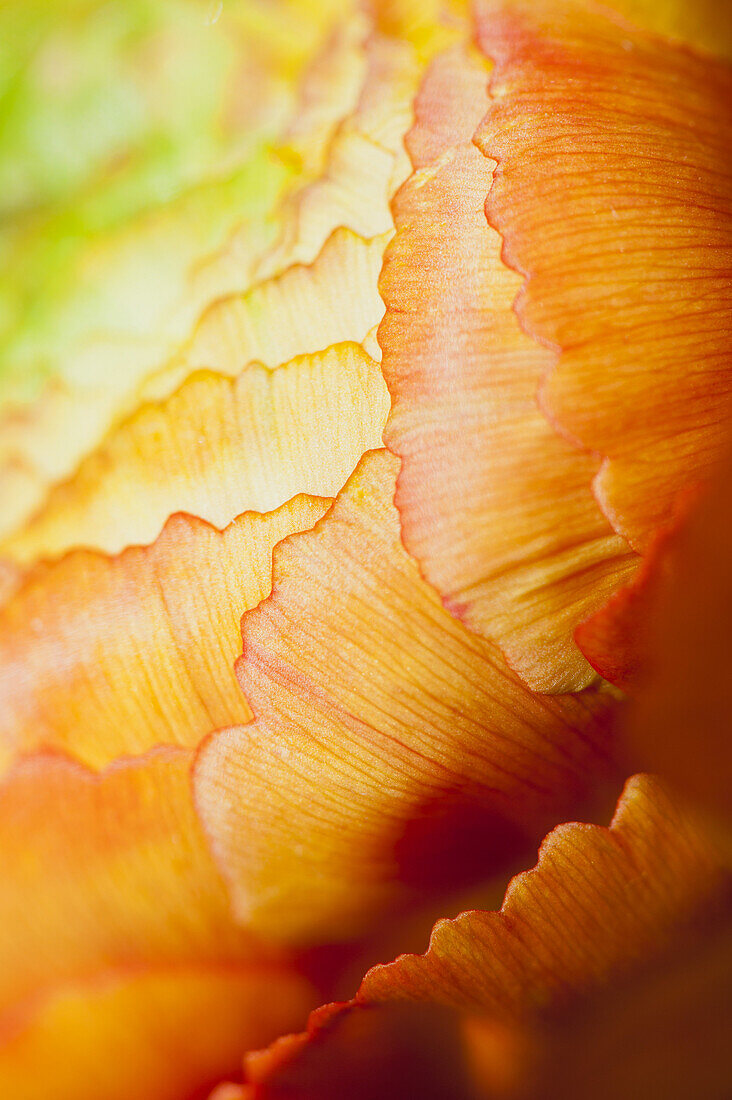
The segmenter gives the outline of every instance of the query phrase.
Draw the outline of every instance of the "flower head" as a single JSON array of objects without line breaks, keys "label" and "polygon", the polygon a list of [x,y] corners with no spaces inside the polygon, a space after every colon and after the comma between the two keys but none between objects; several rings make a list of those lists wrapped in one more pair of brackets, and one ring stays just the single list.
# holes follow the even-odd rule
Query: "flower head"
[{"label": "flower head", "polygon": [[[730,398],[732,27],[718,7],[646,0],[445,0],[140,2],[79,2],[70,7],[9,3],[0,18],[9,47],[0,64],[5,110],[0,363],[0,845],[0,1092],[30,1100],[156,1100],[432,1096],[523,1098],[624,1094],[717,1097],[728,1069],[722,989],[730,974],[730,900],[725,614],[729,598],[726,454]],[[628,1042],[635,1005],[645,1043]]]}]

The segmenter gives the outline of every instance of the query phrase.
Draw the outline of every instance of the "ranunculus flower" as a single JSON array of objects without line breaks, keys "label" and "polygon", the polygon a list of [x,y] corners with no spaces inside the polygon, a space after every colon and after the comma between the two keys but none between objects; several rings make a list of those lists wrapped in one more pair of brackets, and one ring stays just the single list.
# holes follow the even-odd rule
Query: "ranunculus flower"
[{"label": "ranunculus flower", "polygon": [[20,1100],[292,1100],[655,1096],[723,1100],[729,1085],[730,905],[728,619],[732,615],[728,470],[732,275],[732,26],[723,6],[655,0],[348,0],[78,0],[68,5],[11,2],[0,13],[2,107],[0,345],[0,1094]]}]

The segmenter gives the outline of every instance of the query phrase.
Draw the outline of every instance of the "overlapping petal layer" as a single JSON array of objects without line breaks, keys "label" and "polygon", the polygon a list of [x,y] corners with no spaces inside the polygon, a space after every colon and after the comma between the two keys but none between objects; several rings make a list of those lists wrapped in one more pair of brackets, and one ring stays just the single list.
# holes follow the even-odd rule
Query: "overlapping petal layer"
[{"label": "overlapping petal layer", "polygon": [[362,342],[381,319],[384,309],[376,287],[388,234],[367,241],[344,228],[334,231],[311,266],[295,264],[281,274],[254,286],[244,294],[223,299],[211,306],[200,319],[189,344],[175,362],[149,380],[146,390],[158,391],[161,385],[167,387],[171,378],[213,366],[222,373],[235,375],[254,360],[273,368],[300,354],[315,352],[344,341]]},{"label": "overlapping petal layer", "polygon": [[115,558],[89,551],[73,551],[56,563],[35,566],[13,598],[0,611],[0,693],[4,703],[0,719],[0,759],[39,746],[63,748],[93,766],[101,766],[122,755],[142,752],[162,742],[193,746],[213,728],[249,720],[251,713],[234,675],[234,662],[241,649],[240,616],[270,593],[273,546],[290,533],[311,527],[325,512],[330,502],[300,495],[270,514],[244,513],[222,532],[186,514],[172,517],[151,546],[129,548]]},{"label": "overlapping petal layer", "polygon": [[276,549],[272,596],[243,619],[244,656],[238,666],[239,679],[256,717],[253,723],[216,733],[202,749],[196,767],[197,804],[241,918],[272,936],[318,939],[349,936],[380,911],[451,873],[487,876],[503,868],[582,798],[588,784],[604,774],[611,749],[606,721],[612,700],[601,692],[553,699],[532,696],[507,669],[495,648],[478,640],[446,612],[402,547],[398,519],[392,504],[398,462],[384,451],[366,455],[334,506],[310,534],[288,539]]},{"label": "overlapping petal layer", "polygon": [[178,1098],[234,1069],[244,1045],[297,1023],[315,998],[308,984],[247,932],[232,924],[227,891],[210,855],[190,798],[190,751],[162,749],[133,761],[118,762],[98,777],[65,757],[37,754],[18,762],[0,785],[0,837],[4,870],[0,882],[0,1089],[4,1095],[31,1098],[52,1096],[78,1100],[134,1095]]},{"label": "overlapping petal layer", "polygon": [[404,956],[392,964],[376,968],[365,978],[360,995],[368,1001],[397,998],[433,999],[438,988],[441,1003],[489,1011],[502,1018],[523,1015],[561,1002],[576,993],[602,983],[613,974],[639,963],[720,888],[726,877],[715,850],[700,827],[680,808],[658,780],[641,775],[629,781],[610,828],[588,825],[561,825],[543,843],[537,868],[513,879],[500,913],[468,913],[435,926],[429,950],[424,956]]},{"label": "overlapping petal layer", "polygon": [[0,822],[4,871],[0,884],[0,974],[0,1013],[58,985],[110,969],[138,970],[145,967],[190,962],[240,963],[254,959],[258,947],[252,935],[235,927],[230,918],[227,892],[210,855],[191,801],[189,781],[190,751],[170,748],[157,750],[133,761],[117,762],[99,776],[67,758],[50,754],[32,755],[17,763],[0,784]]},{"label": "overlapping petal layer", "polygon": [[594,675],[572,640],[573,626],[606,598],[633,563],[626,544],[614,535],[590,493],[594,463],[560,438],[540,413],[535,400],[540,381],[553,356],[522,332],[512,308],[521,280],[500,261],[501,239],[487,224],[483,210],[495,166],[472,143],[473,133],[487,110],[487,69],[480,59],[455,48],[434,62],[416,100],[416,122],[407,141],[415,171],[392,202],[397,234],[386,255],[380,286],[387,308],[379,332],[384,372],[394,403],[384,439],[404,459],[396,493],[406,544],[453,610],[481,635],[500,641],[513,667],[536,689],[563,690],[583,687]]},{"label": "overlapping petal layer", "polygon": [[344,227],[368,240],[393,229],[389,201],[404,172],[403,136],[409,125],[412,101],[420,76],[420,68],[414,48],[407,42],[374,33],[367,43],[364,82],[354,111],[343,119],[333,135],[322,170],[318,175],[286,196],[281,211],[281,233],[277,246],[268,252],[258,267],[258,277],[262,279],[278,274],[293,264],[311,263],[335,229]]},{"label": "overlapping petal layer", "polygon": [[[4,4],[2,36],[8,47],[0,61],[0,85],[6,89],[3,136],[3,206],[15,215],[4,220],[0,240],[7,277],[0,285],[0,447],[3,531],[10,530],[40,504],[49,483],[69,474],[82,455],[100,439],[112,419],[128,411],[137,381],[175,347],[211,294],[210,279],[198,277],[197,263],[220,247],[236,225],[247,224],[248,249],[239,249],[239,281],[273,238],[272,205],[293,168],[276,159],[268,147],[294,102],[299,70],[335,19],[332,6],[300,2],[273,6],[266,15],[248,0],[234,0],[212,20],[202,4],[121,3],[111,10],[99,5]],[[285,9],[290,23],[299,25],[299,40],[286,28]],[[24,404],[41,387],[40,400]]]},{"label": "overlapping petal layer", "polygon": [[731,340],[732,184],[727,152],[732,134],[732,66],[672,45],[597,8],[574,4],[483,2],[478,5],[479,42],[496,66],[490,89],[494,103],[476,138],[481,149],[500,163],[487,205],[488,218],[504,236],[504,256],[527,280],[516,307],[525,330],[558,352],[558,362],[543,388],[542,405],[560,429],[605,459],[594,485],[598,500],[615,528],[641,550],[670,516],[681,488],[705,476],[724,445],[732,402]]},{"label": "overlapping petal layer", "polygon": [[[476,1060],[482,1060],[488,1095],[504,1097],[556,1097],[554,1077],[536,1081],[536,1027],[591,994],[602,1000],[605,987],[635,973],[667,947],[683,942],[686,923],[716,904],[730,883],[702,829],[679,807],[656,779],[639,775],[628,783],[611,826],[562,825],[544,841],[537,867],[514,878],[500,912],[471,912],[436,925],[428,952],[422,956],[407,955],[367,973],[355,999],[344,1007],[332,1006],[313,1013],[307,1033],[282,1040],[262,1055],[251,1055],[247,1062],[254,1095],[261,1098],[302,1097],[305,1081],[316,1095],[331,1096],[327,1086],[334,1073],[351,1072],[354,1062],[353,1042],[348,1033],[348,1017],[363,1017],[372,1034],[388,1028],[394,1002],[436,1003],[466,1012],[466,1032]],[[715,1031],[716,1075],[724,1063]],[[564,1080],[572,1080],[572,1072],[563,1071]]]},{"label": "overlapping petal layer", "polygon": [[185,510],[222,528],[244,510],[269,511],[299,492],[328,496],[336,494],[365,450],[379,444],[389,402],[379,368],[357,344],[340,344],[319,354],[300,357],[273,371],[254,364],[234,380],[211,372],[196,372],[166,401],[144,405],[109,437],[104,446],[87,458],[72,479],[52,491],[43,510],[1,548],[6,555],[20,562],[61,553],[71,546],[94,546],[113,553],[125,546],[154,540],[169,514]]},{"label": "overlapping petal layer", "polygon": [[[50,485],[69,475],[82,456],[97,445],[112,424],[131,412],[145,395],[164,396],[185,377],[185,370],[161,370],[204,306],[225,294],[241,292],[252,284],[254,271],[277,234],[276,204],[285,184],[300,179],[305,160],[311,173],[322,171],[333,130],[353,108],[361,82],[367,20],[348,6],[297,1],[265,9],[240,0],[208,29],[201,11],[202,40],[194,45],[204,56],[212,43],[236,43],[246,59],[244,75],[256,88],[256,95],[240,80],[235,81],[230,104],[221,107],[221,124],[242,132],[255,147],[243,149],[224,176],[160,206],[117,234],[105,231],[89,250],[80,277],[65,279],[65,286],[86,288],[84,325],[93,317],[93,333],[75,337],[64,355],[63,381],[54,381],[35,405],[7,412],[0,424],[2,530],[9,532],[41,505]],[[290,111],[299,125],[288,127],[276,154],[269,147],[281,119]],[[253,127],[249,103],[269,118],[263,135]],[[299,94],[295,96],[299,71],[314,52],[316,58]],[[239,228],[210,254],[233,218]],[[165,39],[157,44],[164,65],[172,45]],[[63,225],[57,228],[60,248],[66,239]],[[226,370],[227,363],[207,362],[205,366]],[[352,301],[369,295],[353,288]],[[347,332],[340,339],[361,339],[360,334]],[[333,32],[318,53],[318,45],[333,27]],[[309,349],[297,346],[284,359]],[[182,33],[190,35],[192,13]],[[206,229],[215,214],[218,228]],[[53,341],[54,354],[60,355],[59,340]],[[151,371],[155,385],[144,382]],[[332,340],[314,345],[319,351]]]}]

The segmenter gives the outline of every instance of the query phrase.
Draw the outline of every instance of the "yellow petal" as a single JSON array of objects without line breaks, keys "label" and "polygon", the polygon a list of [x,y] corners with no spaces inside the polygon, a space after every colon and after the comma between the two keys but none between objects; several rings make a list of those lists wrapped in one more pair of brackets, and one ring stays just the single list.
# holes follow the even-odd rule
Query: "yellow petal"
[{"label": "yellow petal", "polygon": [[183,515],[172,516],[153,545],[128,549],[116,558],[89,551],[74,551],[57,562],[32,569],[23,584],[8,570],[7,587],[16,584],[16,595],[0,611],[0,759],[39,746],[61,748],[97,768],[124,754],[141,753],[159,743],[194,745],[214,727],[249,720],[251,713],[234,675],[234,662],[241,649],[240,617],[270,593],[273,546],[288,534],[312,526],[327,510],[329,502],[301,495],[265,516],[246,512],[221,533],[203,521]]},{"label": "yellow petal", "polygon": [[321,353],[299,358],[273,371],[253,364],[234,380],[207,371],[193,375],[165,402],[146,405],[110,435],[103,446],[85,460],[73,478],[53,491],[36,518],[0,547],[2,554],[18,562],[58,555],[72,546],[93,546],[113,553],[130,544],[151,542],[169,515],[177,511],[190,512],[221,528],[245,510],[270,511],[301,491],[324,496],[334,496],[367,448],[378,446],[389,402],[379,368],[358,345],[340,344]]}]

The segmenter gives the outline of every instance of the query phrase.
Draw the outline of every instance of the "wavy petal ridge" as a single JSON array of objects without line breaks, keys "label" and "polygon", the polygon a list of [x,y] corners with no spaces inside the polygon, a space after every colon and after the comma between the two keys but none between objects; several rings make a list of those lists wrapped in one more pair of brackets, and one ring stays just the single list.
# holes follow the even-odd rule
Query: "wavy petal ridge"
[{"label": "wavy petal ridge", "polygon": [[[425,955],[406,955],[369,971],[351,1002],[326,1006],[311,1014],[307,1031],[283,1039],[246,1059],[247,1081],[262,1100],[336,1094],[332,1082],[365,1080],[383,1079],[384,1095],[401,1095],[388,1082],[401,1072],[409,1081],[410,1067],[394,1059],[429,1060],[432,1041],[430,1020],[418,1010],[443,1005],[456,1011],[441,1021],[442,1030],[461,1029],[465,1046],[442,1054],[459,1077],[468,1064],[473,1078],[466,1095],[496,1095],[511,1100],[529,1097],[586,1096],[594,1064],[603,1065],[609,1054],[593,1027],[610,1001],[610,1010],[630,1011],[630,1018],[650,1028],[651,1055],[646,1061],[630,1046],[631,1067],[658,1076],[659,1061],[655,1035],[668,1042],[669,1028],[664,1013],[651,1003],[649,1016],[647,963],[652,960],[678,968],[677,950],[687,951],[689,929],[695,951],[706,926],[702,914],[729,895],[729,879],[704,831],[652,776],[638,775],[628,781],[609,828],[571,823],[557,827],[543,842],[536,867],[513,878],[500,912],[471,911],[437,924]],[[711,1023],[710,1066],[704,1076],[717,1087],[726,1061],[721,1030]],[[389,1051],[389,1036],[399,1023],[398,1007],[414,1036],[407,1050]],[[381,1076],[362,1055],[364,1041],[382,1051],[390,1071]],[[718,997],[720,986],[708,981],[708,959],[691,981]],[[683,1052],[679,1064],[685,1088],[700,1070],[686,1060]],[[711,958],[729,972],[729,921],[725,947]],[[688,1023],[688,1014],[674,1006],[671,1026]],[[608,1049],[617,1051],[618,1036],[607,1026]],[[572,1036],[587,1040],[589,1049],[572,1050]],[[562,1065],[568,1057],[577,1071]]]},{"label": "wavy petal ridge", "polygon": [[33,568],[0,612],[0,693],[4,699],[0,723],[0,759],[41,746],[67,751],[91,766],[100,767],[120,756],[144,752],[158,744],[196,745],[212,728],[250,720],[251,712],[234,675],[234,662],[241,649],[240,618],[270,592],[273,547],[285,536],[313,525],[326,511],[330,502],[300,495],[269,514],[245,513],[221,532],[205,522],[186,515],[172,516],[153,545],[127,549],[115,558],[90,551],[73,551],[57,562]]},{"label": "wavy petal ridge", "polygon": [[552,356],[522,332],[511,309],[521,281],[501,262],[499,235],[487,225],[482,207],[491,186],[494,165],[475,148],[471,139],[488,106],[486,68],[480,59],[457,47],[436,58],[417,97],[416,121],[407,141],[415,171],[392,201],[397,233],[387,250],[380,286],[387,310],[379,331],[384,373],[394,402],[384,440],[403,460],[396,496],[407,547],[454,612],[479,634],[499,642],[513,667],[534,689],[557,691],[583,688],[595,675],[572,641],[573,628],[611,592],[632,567],[633,558],[623,541],[614,536],[592,497],[590,483],[596,464],[558,437],[536,406],[536,393]]},{"label": "wavy petal ridge", "polygon": [[559,356],[544,385],[541,403],[553,421],[584,448],[605,458],[594,485],[597,498],[614,528],[641,551],[671,518],[678,492],[708,475],[724,445],[732,392],[729,349],[732,183],[724,154],[732,135],[732,66],[676,47],[637,28],[620,25],[605,12],[575,5],[485,3],[477,7],[480,48],[496,63],[492,84],[493,105],[476,138],[481,149],[500,163],[487,205],[488,218],[504,236],[504,257],[527,279],[516,307],[524,328]]},{"label": "wavy petal ridge", "polygon": [[238,665],[239,680],[256,716],[253,723],[214,734],[199,753],[195,771],[196,802],[242,921],[285,939],[319,939],[352,934],[381,911],[436,883],[460,848],[459,835],[472,836],[476,867],[457,864],[459,874],[487,876],[505,866],[569,806],[581,802],[590,776],[605,776],[611,748],[607,723],[613,700],[601,693],[551,699],[532,696],[508,670],[496,650],[475,638],[446,612],[403,549],[392,499],[398,462],[384,451],[367,454],[332,509],[309,535],[285,540],[276,551],[272,596],[242,620],[244,655]]},{"label": "wavy petal ridge", "polygon": [[4,554],[22,563],[63,553],[69,546],[92,546],[113,553],[131,544],[148,543],[157,536],[168,515],[184,510],[221,528],[245,510],[270,511],[300,492],[333,497],[366,450],[379,444],[389,402],[379,368],[358,345],[346,343],[329,348],[324,353],[302,356],[272,371],[255,364],[233,379],[210,372],[193,373],[166,401],[144,405],[83,463],[73,478],[52,492],[44,509],[13,538],[1,545]]},{"label": "wavy petal ridge", "polygon": [[[242,115],[242,104],[269,102],[268,80],[271,75],[280,90],[275,96],[278,108],[265,135],[234,173],[230,165],[223,178],[160,206],[141,224],[123,230],[122,236],[102,239],[82,272],[82,284],[99,296],[105,271],[115,276],[103,302],[93,305],[94,331],[70,349],[62,377],[53,379],[35,405],[9,410],[0,424],[0,454],[9,476],[2,475],[2,530],[10,532],[41,506],[50,486],[71,474],[75,465],[97,445],[110,428],[134,410],[149,372],[156,376],[187,336],[199,312],[221,296],[246,290],[277,233],[276,202],[303,170],[297,145],[307,141],[312,170],[319,168],[334,128],[352,108],[360,78],[360,65],[351,63],[363,57],[364,19],[356,12],[331,3],[315,6],[300,1],[264,10],[236,0],[215,32],[246,46],[245,53],[259,43],[246,77],[258,87],[253,97],[245,85],[237,86],[232,114]],[[200,238],[213,213],[224,210],[238,228],[220,226],[216,235]],[[295,114],[300,120],[297,136],[285,131],[277,153],[270,148],[278,129]],[[319,54],[299,91],[299,71],[315,50]],[[154,325],[148,320],[169,283],[173,286]],[[252,121],[241,117],[235,124],[250,133]],[[109,331],[100,331],[101,319],[110,313]],[[169,371],[177,383],[181,374]]]}]

